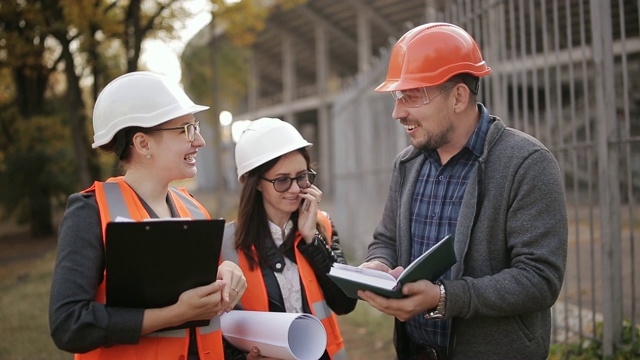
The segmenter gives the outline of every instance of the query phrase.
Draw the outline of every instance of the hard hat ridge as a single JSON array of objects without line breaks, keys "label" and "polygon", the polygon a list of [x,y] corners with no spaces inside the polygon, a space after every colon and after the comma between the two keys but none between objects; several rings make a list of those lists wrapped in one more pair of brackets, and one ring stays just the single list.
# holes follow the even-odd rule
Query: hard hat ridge
[{"label": "hard hat ridge", "polygon": [[237,168],[238,180],[244,174],[261,165],[273,159],[295,150],[312,146],[312,143],[307,142],[293,125],[285,121],[275,118],[261,118],[251,122],[247,128],[241,134],[235,148],[235,160]]},{"label": "hard hat ridge", "polygon": [[147,71],[139,71],[125,74],[113,80],[105,87],[97,98],[93,113],[94,141],[91,147],[96,148],[110,142],[118,131],[124,128],[134,126],[149,128],[181,116],[196,113],[208,109],[209,107],[195,104],[178,84],[171,81],[165,76]]},{"label": "hard hat ridge", "polygon": [[467,73],[477,77],[482,77],[491,73],[491,69],[487,66],[475,41],[465,30],[455,25],[447,23],[428,23],[410,30],[401,37],[394,46],[391,53],[386,80],[374,90],[384,92],[440,85],[455,75]]}]

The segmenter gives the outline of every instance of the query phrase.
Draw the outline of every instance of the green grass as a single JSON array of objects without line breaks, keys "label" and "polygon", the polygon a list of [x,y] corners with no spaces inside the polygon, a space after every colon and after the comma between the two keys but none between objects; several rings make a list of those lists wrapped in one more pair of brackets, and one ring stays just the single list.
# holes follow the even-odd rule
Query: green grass
[{"label": "green grass", "polygon": [[395,356],[395,350],[393,346],[393,317],[384,314],[372,307],[367,303],[362,301],[358,301],[356,308],[352,313],[338,317],[338,320],[349,360],[382,359],[393,359]]},{"label": "green grass", "polygon": [[0,340],[0,359],[12,360],[33,359],[73,359],[72,355],[56,348],[49,334],[48,319],[48,310],[49,292],[55,255],[52,251],[41,257],[25,261],[15,262],[2,266],[0,273]]},{"label": "green grass", "polygon": [[[74,355],[57,349],[49,334],[48,315],[48,306],[50,286],[55,259],[55,250],[40,251],[38,256],[28,255],[27,246],[13,244],[7,245],[0,244],[0,360],[44,359],[48,360],[72,360]],[[350,314],[338,317],[349,360],[361,360],[392,359],[395,354],[392,342],[393,318],[385,315],[370,307],[367,303],[359,301],[355,310]],[[9,252],[15,253],[22,259],[17,261],[10,259]]]}]

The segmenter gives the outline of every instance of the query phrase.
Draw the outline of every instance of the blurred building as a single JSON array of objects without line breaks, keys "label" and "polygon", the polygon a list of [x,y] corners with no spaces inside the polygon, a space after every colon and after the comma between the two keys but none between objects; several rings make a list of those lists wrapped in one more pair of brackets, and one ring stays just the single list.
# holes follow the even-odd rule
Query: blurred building
[{"label": "blurred building", "polygon": [[[468,0],[310,0],[304,5],[273,13],[253,44],[237,59],[246,71],[240,77],[244,83],[234,100],[218,101],[239,120],[275,116],[295,124],[312,143],[319,174],[318,182],[331,202],[331,213],[350,255],[358,262],[364,255],[386,197],[391,161],[409,143],[402,127],[391,119],[392,97],[372,91],[385,77],[390,47],[408,29],[425,22],[444,21],[460,25],[475,37],[492,72],[481,84],[480,100],[508,125],[536,136],[555,154],[564,174],[571,220],[570,264],[561,305],[579,307],[577,325],[571,326],[561,322],[554,330],[561,339],[592,337],[596,329],[595,316],[583,321],[582,310],[605,314],[604,349],[610,352],[619,342],[618,326],[624,317],[640,321],[638,271],[640,229],[639,201],[640,189],[640,35],[638,1],[568,0],[564,1]],[[224,27],[203,29],[190,48],[215,47],[225,36]]]}]

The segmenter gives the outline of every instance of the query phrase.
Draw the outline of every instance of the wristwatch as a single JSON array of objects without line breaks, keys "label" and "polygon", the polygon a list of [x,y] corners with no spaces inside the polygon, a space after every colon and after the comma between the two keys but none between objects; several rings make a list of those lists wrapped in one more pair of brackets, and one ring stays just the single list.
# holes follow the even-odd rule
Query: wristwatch
[{"label": "wristwatch", "polygon": [[439,301],[436,308],[432,310],[427,311],[425,315],[424,314],[424,319],[428,320],[435,319],[443,319],[445,314],[446,294],[444,285],[440,281],[435,284],[439,286],[440,296]]}]

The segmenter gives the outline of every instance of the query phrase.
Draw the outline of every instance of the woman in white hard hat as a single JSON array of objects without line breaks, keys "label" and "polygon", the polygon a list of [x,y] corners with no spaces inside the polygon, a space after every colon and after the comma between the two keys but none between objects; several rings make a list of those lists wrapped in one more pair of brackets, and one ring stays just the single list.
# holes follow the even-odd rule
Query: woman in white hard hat
[{"label": "woman in white hard hat", "polygon": [[[93,113],[94,140],[93,147],[117,154],[125,176],[111,178],[104,182],[95,182],[93,186],[69,197],[65,214],[59,229],[57,257],[51,290],[49,315],[51,335],[58,348],[77,354],[74,359],[156,359],[160,356],[173,359],[223,359],[224,353],[221,334],[216,316],[233,308],[246,287],[244,275],[236,264],[226,261],[220,264],[216,281],[208,285],[184,291],[174,305],[151,309],[111,307],[106,304],[104,235],[107,223],[119,216],[139,221],[151,218],[176,218],[209,219],[208,211],[184,189],[169,187],[171,181],[193,177],[196,173],[196,155],[205,142],[201,135],[194,114],[208,108],[193,103],[179,86],[163,76],[148,72],[134,72],[119,77],[107,85],[97,99]],[[200,319],[212,319],[210,326],[166,331],[157,331]]]},{"label": "woman in white hard hat", "polygon": [[319,318],[327,331],[327,349],[321,359],[345,359],[346,355],[335,315],[347,314],[355,308],[357,300],[349,298],[326,275],[334,262],[346,263],[340,245],[338,235],[328,215],[318,209],[323,193],[313,184],[316,174],[311,166],[308,148],[312,144],[306,141],[292,125],[279,119],[263,118],[251,122],[241,135],[235,149],[235,157],[239,179],[242,185],[237,219],[225,227],[222,256],[239,264],[247,280],[248,287],[239,304],[245,310],[310,313]]}]

